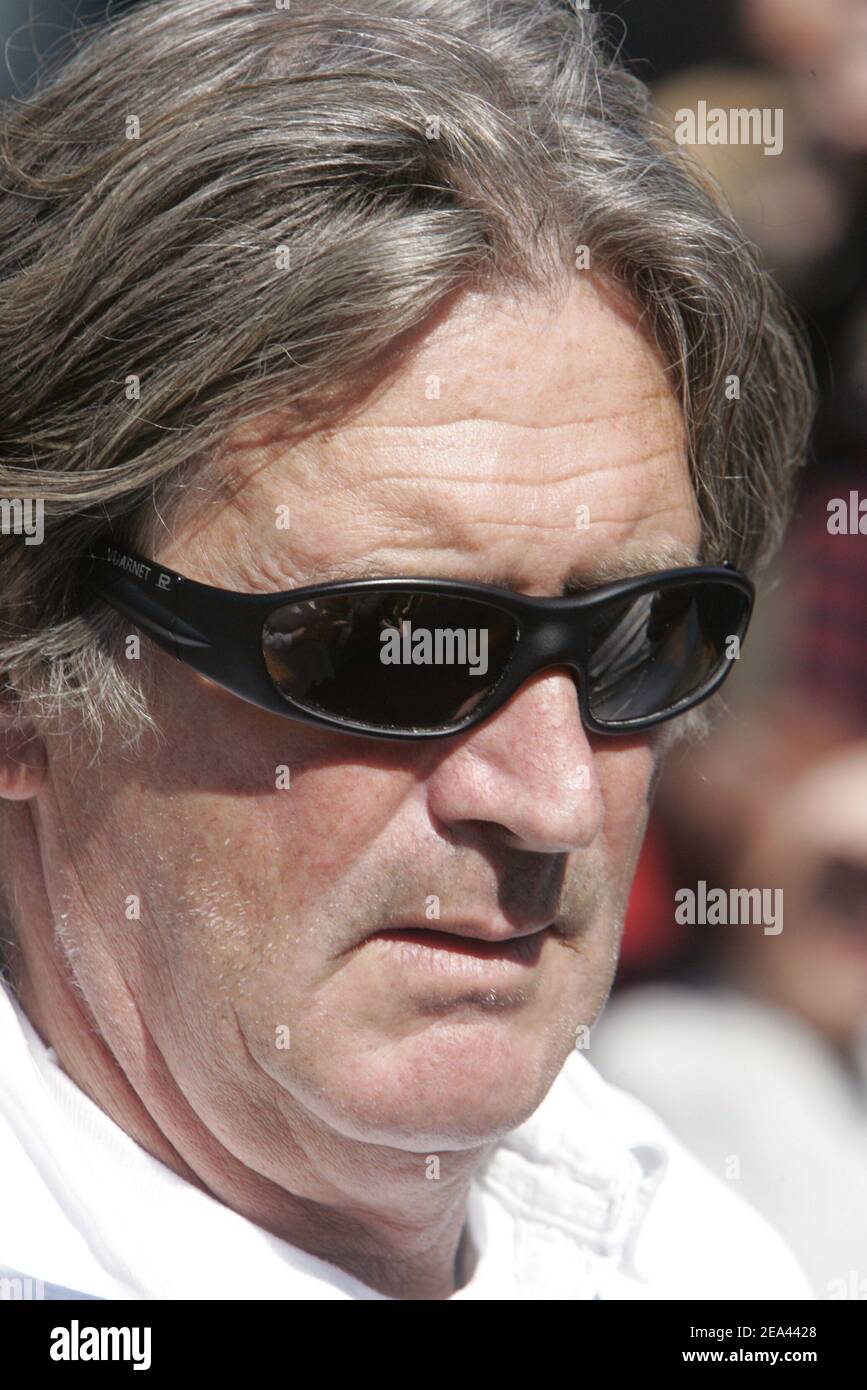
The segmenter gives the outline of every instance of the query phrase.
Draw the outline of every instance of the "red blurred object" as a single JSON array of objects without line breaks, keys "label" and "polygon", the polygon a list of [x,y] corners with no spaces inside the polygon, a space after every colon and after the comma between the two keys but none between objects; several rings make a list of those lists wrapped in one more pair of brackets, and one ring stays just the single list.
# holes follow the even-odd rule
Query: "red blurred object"
[{"label": "red blurred object", "polygon": [[621,966],[627,969],[643,970],[658,965],[674,953],[677,945],[676,925],[674,919],[674,891],[665,846],[664,832],[652,815],[640,855],[627,910],[621,954]]},{"label": "red blurred object", "polygon": [[[790,600],[797,617],[792,636],[792,683],[821,708],[836,710],[851,721],[858,731],[867,730],[867,533],[867,514],[861,511],[867,465],[867,458],[848,468],[826,468],[816,474],[803,489],[787,545]],[[829,509],[834,499],[843,505],[849,514],[854,513],[854,525],[848,534],[829,530]]]}]

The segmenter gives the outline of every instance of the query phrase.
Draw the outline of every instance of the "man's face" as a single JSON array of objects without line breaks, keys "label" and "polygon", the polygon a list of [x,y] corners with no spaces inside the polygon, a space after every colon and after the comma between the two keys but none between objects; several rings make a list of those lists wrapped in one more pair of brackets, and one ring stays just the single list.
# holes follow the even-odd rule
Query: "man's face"
[{"label": "man's face", "polygon": [[[492,720],[463,736],[420,744],[387,743],[318,730],[260,711],[210,685],[144,641],[141,656],[157,670],[157,717],[167,737],[130,762],[105,745],[99,778],[83,772],[78,750],[52,744],[50,778],[38,810],[46,890],[89,1006],[135,1083],[144,1085],[148,1033],[191,1107],[227,1148],[259,1172],[279,1177],[282,1154],[302,1133],[343,1136],[415,1151],[472,1147],[508,1132],[534,1111],[608,995],[657,752],[652,737],[601,740],[583,732],[571,673],[562,668],[537,674]],[[437,322],[401,374],[346,424],[289,448],[285,421],[275,414],[237,433],[221,465],[240,486],[234,498],[181,520],[155,558],[209,584],[265,593],[317,581],[325,569],[494,581],[530,595],[559,595],[571,576],[590,584],[670,560],[686,564],[698,543],[699,526],[671,378],[624,308],[584,278],[558,312],[470,294]],[[411,926],[512,936],[541,930],[523,961],[512,947],[484,956],[371,934]],[[277,525],[279,507],[289,508],[289,530]]]}]

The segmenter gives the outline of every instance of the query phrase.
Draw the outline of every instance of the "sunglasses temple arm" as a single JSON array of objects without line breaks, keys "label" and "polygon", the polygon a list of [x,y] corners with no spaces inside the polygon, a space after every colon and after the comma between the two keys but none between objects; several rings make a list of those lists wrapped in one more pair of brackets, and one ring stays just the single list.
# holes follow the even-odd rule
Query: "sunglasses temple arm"
[{"label": "sunglasses temple arm", "polygon": [[127,573],[120,572],[101,556],[91,556],[90,568],[83,580],[91,592],[132,621],[164,649],[177,656],[176,646],[202,648],[210,647],[212,643],[206,635],[178,616],[176,609],[178,595],[184,580],[179,576],[173,577],[170,587],[165,590]]}]

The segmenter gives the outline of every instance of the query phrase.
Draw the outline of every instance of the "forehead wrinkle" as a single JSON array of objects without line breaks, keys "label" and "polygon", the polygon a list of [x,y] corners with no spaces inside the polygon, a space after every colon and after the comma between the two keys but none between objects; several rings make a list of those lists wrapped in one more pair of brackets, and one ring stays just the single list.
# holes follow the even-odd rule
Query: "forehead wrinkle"
[{"label": "forehead wrinkle", "polygon": [[[501,516],[492,521],[490,513],[474,516],[456,512],[447,494],[441,497],[435,488],[422,486],[424,478],[412,478],[418,485],[410,512],[395,506],[372,506],[373,498],[366,497],[368,522],[378,517],[379,543],[370,535],[363,553],[347,559],[307,550],[287,535],[288,544],[279,553],[269,550],[253,558],[251,547],[245,546],[244,578],[256,591],[275,592],[302,585],[368,578],[417,577],[465,578],[522,591],[539,583],[533,574],[502,565],[498,569],[485,564],[486,538],[478,539],[476,534],[493,526],[498,533],[528,532],[528,541],[519,553],[532,554],[533,543],[529,536],[533,532],[564,539],[576,535],[570,508],[568,522],[562,509],[556,520],[546,521],[532,514],[516,519]],[[608,555],[593,544],[584,558],[579,554],[564,579],[564,585],[574,589],[594,587],[609,580],[696,563],[696,546],[676,541],[661,532],[658,540],[610,542]],[[660,506],[642,512],[641,521],[664,516],[671,508]],[[618,526],[623,518],[596,514],[595,525]],[[435,552],[449,556],[447,563],[423,560],[424,552]],[[536,493],[542,485],[537,482],[526,485]],[[397,553],[394,562],[385,558],[388,552]],[[574,474],[560,482],[575,482]]]},{"label": "forehead wrinkle", "polygon": [[[564,580],[564,587],[587,588],[659,570],[696,564],[696,549],[681,542],[657,542],[630,547],[618,554],[595,558],[584,564],[578,563],[570,568]],[[430,566],[393,564],[370,557],[344,562],[335,562],[311,567],[305,576],[305,584],[325,583],[364,578],[376,579],[433,577],[462,579],[493,584],[519,592],[532,585],[527,576],[493,567],[473,564],[467,573],[462,565],[460,572],[430,574]]]},{"label": "forehead wrinkle", "polygon": [[[570,414],[562,419],[548,422],[522,420],[479,410],[473,413],[461,412],[450,417],[395,420],[369,420],[361,423],[348,420],[343,424],[334,426],[328,432],[329,441],[346,435],[397,434],[422,430],[431,432],[467,429],[479,425],[505,426],[509,430],[542,433],[583,428],[630,419],[651,409],[655,414],[661,405],[674,414],[680,414],[679,404],[664,384],[654,384],[646,391],[631,391],[626,399],[612,403],[612,407],[592,413]],[[585,400],[593,384],[603,387],[610,396],[610,382],[606,379],[596,382],[582,377],[581,386],[582,396]],[[436,404],[425,399],[426,406]],[[644,380],[639,373],[635,380]]]},{"label": "forehead wrinkle", "polygon": [[[687,455],[680,431],[669,429],[670,421],[651,421],[646,430],[637,433],[622,414],[604,417],[609,428],[598,444],[579,438],[583,421],[550,428],[571,432],[571,439],[539,441],[538,435],[550,433],[549,427],[520,427],[521,432],[534,436],[530,441],[470,431],[470,438],[457,438],[450,426],[444,439],[440,426],[402,427],[398,430],[377,426],[364,431],[371,437],[365,441],[364,469],[357,469],[359,449],[347,439],[332,438],[313,462],[336,472],[347,487],[369,487],[372,475],[379,483],[494,482],[500,485],[533,485],[525,476],[509,476],[508,457],[513,456],[516,469],[530,457],[544,461],[547,487],[574,480],[576,459],[586,456],[598,468],[606,466],[613,470],[637,460],[647,461],[673,453]],[[382,436],[405,433],[409,428],[415,437],[421,430],[426,438],[395,439]],[[460,470],[462,459],[476,471],[476,476]],[[416,460],[413,466],[407,469],[405,458]],[[614,429],[615,420],[622,428]]]},{"label": "forehead wrinkle", "polygon": [[[226,500],[250,518],[262,504],[263,494],[281,497],[286,483],[291,487],[321,479],[321,473],[335,472],[347,492],[369,491],[376,486],[408,487],[452,483],[493,482],[502,487],[535,485],[526,480],[503,475],[504,442],[500,437],[489,438],[485,425],[504,425],[509,431],[533,436],[540,462],[544,460],[546,489],[575,481],[575,456],[589,450],[579,436],[596,434],[607,425],[605,447],[591,451],[607,457],[592,460],[591,472],[614,471],[640,459],[651,461],[675,450],[684,452],[680,420],[676,429],[668,411],[660,412],[660,392],[654,389],[609,412],[550,424],[516,422],[493,416],[460,416],[448,421],[352,422],[311,431],[301,440],[273,427],[266,440],[232,432],[222,449],[222,482]],[[469,455],[477,476],[444,470],[450,459],[462,453]],[[648,411],[652,411],[647,428],[637,435],[632,418]],[[573,435],[571,448],[548,436],[564,431]],[[512,437],[507,448],[521,455],[528,445]],[[365,443],[363,466],[358,468],[359,438]],[[415,455],[416,465],[407,471],[404,462],[405,455]],[[249,484],[255,480],[259,485],[252,497]],[[426,437],[420,458],[420,432]],[[279,469],[288,468],[287,476],[281,479]],[[624,434],[628,448],[621,452]]]},{"label": "forehead wrinkle", "polygon": [[[452,486],[467,488],[466,498],[493,493],[531,497],[526,516],[516,521],[494,518],[500,529],[572,533],[571,506],[568,527],[561,522],[552,493],[586,483],[592,494],[606,487],[606,478],[639,465],[655,467],[679,451],[677,433],[654,421],[646,431],[632,431],[627,452],[621,435],[600,439],[599,457],[575,457],[596,452],[575,438],[578,432],[594,434],[586,419],[541,426],[505,421],[510,436],[507,449],[483,427],[495,417],[462,417],[457,422],[382,424],[370,421],[313,433],[285,453],[279,446],[279,431],[272,432],[265,460],[260,450],[252,450],[252,476],[242,465],[229,509],[236,517],[235,569],[240,561],[245,580],[257,591],[277,592],[304,584],[355,578],[432,575],[473,578],[518,590],[535,582],[533,576],[482,569],[485,548],[472,533],[491,523],[491,513],[474,517],[455,510]],[[336,471],[348,506],[363,495],[366,521],[370,524],[364,556],[346,560],[323,553],[319,546],[298,554],[298,535],[278,554],[250,545],[252,517],[273,497],[288,497],[303,479],[321,469]],[[693,561],[684,546],[675,551],[646,546],[647,559],[629,562],[620,542],[615,560],[603,556],[576,563],[566,582],[582,588],[611,578]],[[536,439],[545,477],[503,473],[504,455],[518,450],[519,434]],[[453,472],[462,462],[455,449],[457,434],[464,453],[467,434],[474,435],[479,456],[471,460],[475,472]],[[435,437],[410,472],[406,467],[406,454],[419,448],[419,430]],[[446,565],[418,564],[421,550],[454,552]],[[659,393],[653,390],[636,403],[633,397],[628,415],[640,414],[647,403],[658,403]],[[287,493],[276,487],[276,466],[288,466]],[[370,557],[397,548],[397,567]],[[622,410],[598,418],[609,423],[624,416]],[[436,449],[435,438],[446,434],[449,448]],[[404,561],[399,555],[401,545],[418,558]],[[573,444],[549,436],[566,431]],[[236,465],[243,460],[243,447],[231,459]],[[246,486],[254,477],[261,485],[253,491]],[[556,513],[547,523],[539,517]],[[598,515],[596,521],[618,521]],[[385,533],[393,544],[381,544]]]}]

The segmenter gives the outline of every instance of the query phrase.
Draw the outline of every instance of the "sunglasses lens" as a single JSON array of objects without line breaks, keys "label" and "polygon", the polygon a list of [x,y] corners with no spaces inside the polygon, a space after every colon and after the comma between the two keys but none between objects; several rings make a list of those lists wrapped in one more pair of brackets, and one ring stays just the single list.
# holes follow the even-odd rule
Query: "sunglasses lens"
[{"label": "sunglasses lens", "polygon": [[284,698],[296,707],[373,730],[430,731],[457,725],[468,719],[501,680],[516,645],[518,633],[513,617],[485,602],[407,589],[335,594],[281,606],[267,617],[262,634],[264,660],[273,684]]},{"label": "sunglasses lens", "polygon": [[637,596],[604,604],[595,615],[590,639],[588,695],[590,712],[601,723],[639,720],[671,709],[694,695],[729,665],[732,655],[728,639],[743,636],[749,612],[749,599],[733,585],[711,580],[648,591]]}]

